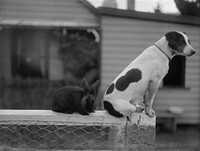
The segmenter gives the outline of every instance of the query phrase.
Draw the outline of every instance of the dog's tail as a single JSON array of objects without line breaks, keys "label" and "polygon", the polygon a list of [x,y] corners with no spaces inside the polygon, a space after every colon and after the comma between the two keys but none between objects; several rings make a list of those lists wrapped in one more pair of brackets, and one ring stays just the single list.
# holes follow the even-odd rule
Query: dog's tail
[{"label": "dog's tail", "polygon": [[114,109],[113,105],[109,102],[107,101],[102,102],[104,103],[104,107],[106,111],[107,110],[109,114],[115,116],[115,117],[119,117],[119,118],[123,117],[123,115]]}]

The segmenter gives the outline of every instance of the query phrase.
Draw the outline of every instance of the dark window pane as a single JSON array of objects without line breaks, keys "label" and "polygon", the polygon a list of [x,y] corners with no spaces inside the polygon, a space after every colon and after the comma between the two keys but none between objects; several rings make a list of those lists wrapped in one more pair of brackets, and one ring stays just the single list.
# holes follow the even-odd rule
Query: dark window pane
[{"label": "dark window pane", "polygon": [[186,58],[182,56],[175,56],[171,61],[169,65],[169,69],[168,73],[165,77],[163,81],[163,86],[178,87],[184,87],[185,85],[185,62]]}]

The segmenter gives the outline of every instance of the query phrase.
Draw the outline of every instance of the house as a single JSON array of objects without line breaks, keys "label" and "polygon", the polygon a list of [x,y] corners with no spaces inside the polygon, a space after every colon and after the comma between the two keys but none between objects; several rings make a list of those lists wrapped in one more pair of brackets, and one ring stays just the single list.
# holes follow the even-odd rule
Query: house
[{"label": "house", "polygon": [[[6,59],[1,63],[0,69],[4,68],[4,73],[1,72],[2,76],[7,78],[11,78],[17,74],[20,74],[24,77],[28,77],[29,71],[31,76],[41,77],[53,79],[58,79],[62,78],[62,66],[59,60],[56,52],[60,44],[58,39],[62,34],[66,34],[66,29],[80,29],[84,30],[91,29],[99,29],[99,24],[98,19],[95,14],[91,12],[95,8],[88,9],[82,5],[80,1],[75,1],[71,0],[65,1],[60,0],[56,1],[52,0],[41,0],[31,1],[15,0],[17,1],[9,0],[2,0],[0,3],[1,4],[0,8],[1,40],[1,52],[1,56]],[[19,71],[15,71],[18,65]],[[30,72],[29,70],[31,65],[33,66]],[[89,4],[88,7],[92,7]],[[23,68],[21,72],[20,68]],[[12,70],[9,68],[13,68]]]},{"label": "house", "polygon": [[[167,32],[175,30],[184,31],[188,34],[191,39],[192,45],[196,48],[197,52],[200,48],[200,19],[194,17],[174,16],[162,14],[153,14],[122,10],[105,8],[98,8],[101,15],[102,41],[101,50],[101,81],[102,87],[107,87],[120,72],[147,47],[152,44]],[[200,123],[200,93],[199,95],[200,88],[200,76],[199,78],[200,69],[199,65],[200,59],[199,52],[196,55],[190,58],[179,57],[173,58],[173,66],[175,70],[175,74],[171,70],[172,77],[168,76],[168,79],[164,80],[157,94],[154,104],[154,108],[157,112],[166,110],[172,106],[184,108],[184,113],[178,119],[178,123]],[[175,66],[179,64],[178,68]]]},{"label": "house", "polygon": [[61,81],[63,79],[67,79],[68,83],[73,80],[73,83],[77,83],[78,79],[83,79],[79,75],[81,74],[87,76],[91,79],[95,78],[97,74],[97,70],[98,62],[96,61],[97,55],[99,48],[98,44],[99,42],[98,33],[100,26],[99,19],[96,15],[96,9],[89,3],[76,0],[27,0],[0,0],[0,47],[0,79],[1,84],[0,91],[0,108],[29,108],[33,109],[38,108],[51,108],[51,95],[55,89],[66,84]]},{"label": "house", "polygon": [[[16,59],[24,48],[31,47],[28,51],[24,49],[26,56],[21,56],[27,64],[33,61],[33,66],[35,77],[42,77],[49,80],[60,80],[70,75],[66,74],[63,77],[63,66],[60,60],[57,52],[62,45],[62,41],[57,41],[60,35],[66,35],[74,30],[94,30],[93,35],[97,36],[99,40],[96,48],[98,59],[97,64],[98,76],[101,81],[101,89],[104,90],[121,71],[148,46],[152,44],[164,34],[169,31],[176,30],[185,31],[191,39],[192,44],[197,51],[200,49],[200,19],[196,17],[176,16],[161,14],[153,14],[140,12],[136,12],[131,10],[121,10],[113,8],[95,8],[86,1],[82,0],[69,0],[65,1],[59,0],[55,1],[51,0],[36,1],[12,0],[2,0],[0,3],[0,23],[1,27],[0,36],[0,72],[1,79],[11,79],[20,73],[21,75],[26,74],[15,70],[14,66],[18,63]],[[175,58],[171,64],[173,67],[168,76],[163,82],[156,97],[154,104],[154,110],[159,111],[167,110],[171,106],[183,107],[184,111],[178,120],[178,123],[200,123],[200,79],[199,75],[200,71],[200,59],[199,52],[190,58],[180,57]],[[58,36],[56,41],[52,34]],[[27,56],[35,56],[35,59],[28,57]],[[17,28],[21,30],[14,30]],[[0,99],[3,98],[1,94]]]}]

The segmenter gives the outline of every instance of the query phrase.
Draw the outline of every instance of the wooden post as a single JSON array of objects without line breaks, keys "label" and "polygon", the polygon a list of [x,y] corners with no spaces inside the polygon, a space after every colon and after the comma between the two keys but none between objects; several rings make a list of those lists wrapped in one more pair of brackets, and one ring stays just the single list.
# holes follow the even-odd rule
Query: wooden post
[{"label": "wooden post", "polygon": [[156,131],[156,125],[155,127],[156,122],[156,118],[155,116],[151,118],[146,115],[147,114],[141,113],[133,113],[131,118],[131,122],[128,122],[127,124],[125,141],[126,143],[126,150],[131,151],[155,151],[155,147]]}]

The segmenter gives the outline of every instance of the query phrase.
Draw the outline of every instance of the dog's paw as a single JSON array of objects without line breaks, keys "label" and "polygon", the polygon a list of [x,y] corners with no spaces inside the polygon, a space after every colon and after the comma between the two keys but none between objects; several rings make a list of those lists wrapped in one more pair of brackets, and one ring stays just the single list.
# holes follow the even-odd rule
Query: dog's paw
[{"label": "dog's paw", "polygon": [[146,111],[146,114],[150,117],[154,117],[155,113],[153,109],[149,109],[151,110]]},{"label": "dog's paw", "polygon": [[135,112],[139,113],[143,112],[145,108],[143,106],[137,105],[136,106],[136,111]]}]

